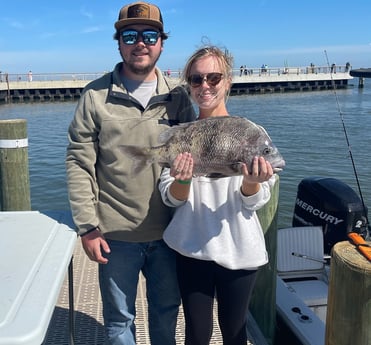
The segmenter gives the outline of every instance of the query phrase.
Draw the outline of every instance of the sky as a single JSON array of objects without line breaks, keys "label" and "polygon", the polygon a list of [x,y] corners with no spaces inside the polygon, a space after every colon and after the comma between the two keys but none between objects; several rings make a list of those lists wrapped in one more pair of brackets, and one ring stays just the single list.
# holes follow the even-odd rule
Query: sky
[{"label": "sky", "polygon": [[[312,63],[319,67],[334,63],[341,66],[350,61],[352,68],[371,68],[371,1],[367,0],[227,0],[158,0],[153,2],[161,8],[165,30],[171,36],[165,42],[163,52],[158,63],[161,69],[179,70],[183,68],[188,57],[198,48],[206,44],[212,44],[228,50],[233,56],[235,68],[245,65],[251,68],[259,68],[263,63],[271,67],[298,67],[307,66]],[[114,23],[117,19],[120,8],[130,2],[114,0],[68,0],[56,1],[34,0],[4,0],[2,4],[0,14],[0,71],[10,73],[27,73],[30,69],[34,73],[91,73],[109,71],[121,60],[116,43],[113,39]]]}]

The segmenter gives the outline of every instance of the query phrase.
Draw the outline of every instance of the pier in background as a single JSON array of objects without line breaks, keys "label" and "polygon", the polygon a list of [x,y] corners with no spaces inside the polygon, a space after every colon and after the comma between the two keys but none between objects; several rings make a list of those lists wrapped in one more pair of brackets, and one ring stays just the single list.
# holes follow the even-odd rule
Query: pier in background
[{"label": "pier in background", "polygon": [[[336,88],[347,88],[349,80],[353,79],[350,67],[346,65],[341,66],[325,66],[289,67],[271,68],[267,67],[255,68],[247,68],[235,69],[233,72],[233,81],[230,95],[252,94],[280,92],[311,91],[324,90]],[[63,73],[41,74],[0,74],[0,103],[18,102],[74,101],[80,98],[82,90],[89,82],[102,76],[105,72],[98,73]],[[173,84],[181,83],[181,71],[170,71],[168,70],[163,73]]]},{"label": "pier in background", "polygon": [[367,78],[371,78],[371,68],[362,68],[360,69],[355,69],[350,71],[350,75],[353,77],[358,77],[359,79],[358,87],[361,88],[365,87],[364,86],[364,79]]}]

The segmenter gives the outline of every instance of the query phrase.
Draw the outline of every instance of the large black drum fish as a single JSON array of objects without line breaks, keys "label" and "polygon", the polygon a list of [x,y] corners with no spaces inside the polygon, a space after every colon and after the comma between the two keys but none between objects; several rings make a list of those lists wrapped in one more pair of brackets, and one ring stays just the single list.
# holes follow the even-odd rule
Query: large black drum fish
[{"label": "large black drum fish", "polygon": [[245,118],[234,116],[217,116],[186,123],[171,127],[160,134],[159,141],[160,145],[155,147],[120,146],[122,150],[134,161],[133,172],[137,173],[150,164],[157,163],[165,167],[169,167],[179,153],[190,152],[194,161],[194,176],[233,176],[242,174],[241,164],[245,162],[249,168],[255,156],[263,156],[272,166],[274,172],[280,172],[285,165],[285,161],[272,141],[264,128]]}]

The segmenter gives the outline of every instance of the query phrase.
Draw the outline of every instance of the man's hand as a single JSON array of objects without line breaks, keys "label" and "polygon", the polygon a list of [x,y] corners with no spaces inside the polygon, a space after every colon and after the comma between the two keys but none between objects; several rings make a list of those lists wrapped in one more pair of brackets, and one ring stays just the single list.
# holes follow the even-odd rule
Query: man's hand
[{"label": "man's hand", "polygon": [[81,237],[82,244],[85,252],[90,260],[97,262],[101,264],[105,264],[108,263],[108,259],[102,256],[102,249],[106,253],[110,253],[110,248],[103,235],[98,229],[97,229]]}]

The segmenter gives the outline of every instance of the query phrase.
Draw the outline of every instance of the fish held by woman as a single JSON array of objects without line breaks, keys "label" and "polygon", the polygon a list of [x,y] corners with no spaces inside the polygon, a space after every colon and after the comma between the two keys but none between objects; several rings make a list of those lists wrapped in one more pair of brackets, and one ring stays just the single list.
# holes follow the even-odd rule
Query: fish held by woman
[{"label": "fish held by woman", "polygon": [[262,156],[272,165],[273,171],[277,173],[285,167],[285,161],[272,141],[264,128],[242,117],[232,116],[219,116],[199,120],[171,127],[160,134],[159,139],[160,146],[152,147],[123,146],[119,147],[133,160],[133,173],[137,174],[146,167],[154,163],[168,168],[179,153],[190,152],[194,160],[194,176],[207,176],[216,177],[242,175],[242,163],[246,164],[248,168],[251,166],[253,158],[257,156]]}]

